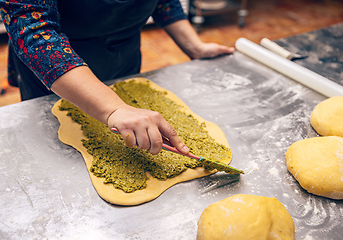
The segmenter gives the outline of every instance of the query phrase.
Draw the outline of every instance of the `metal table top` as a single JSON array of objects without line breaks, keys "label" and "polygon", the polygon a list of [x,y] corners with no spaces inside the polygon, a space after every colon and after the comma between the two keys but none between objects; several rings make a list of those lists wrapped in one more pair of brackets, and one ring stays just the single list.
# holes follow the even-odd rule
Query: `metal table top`
[{"label": "metal table top", "polygon": [[[310,115],[315,105],[324,100],[325,97],[298,83],[274,71],[238,52],[233,54],[209,60],[196,60],[138,75],[147,78],[163,87],[172,91],[194,111],[205,119],[216,123],[225,133],[233,153],[233,160],[231,165],[244,170],[246,174],[237,179],[220,173],[173,186],[155,200],[138,206],[126,207],[111,205],[102,200],[93,188],[81,154],[58,140],[57,131],[60,123],[51,113],[52,106],[58,100],[58,96],[52,95],[0,108],[0,239],[187,239],[196,239],[197,222],[203,210],[210,204],[235,194],[244,193],[277,198],[287,209],[294,219],[296,230],[296,239],[343,239],[343,201],[333,200],[313,195],[303,190],[286,168],[285,157],[286,151],[291,144],[302,139],[317,136],[310,124]],[[308,51],[310,57],[296,62],[338,83],[343,85],[343,23],[327,28],[276,41],[281,45],[297,50],[304,49]]]}]

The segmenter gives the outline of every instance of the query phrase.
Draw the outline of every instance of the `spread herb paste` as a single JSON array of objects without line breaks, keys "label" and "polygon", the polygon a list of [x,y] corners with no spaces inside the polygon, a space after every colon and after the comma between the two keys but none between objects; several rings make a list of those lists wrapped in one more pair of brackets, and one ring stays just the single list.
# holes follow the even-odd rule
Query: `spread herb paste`
[{"label": "spread herb paste", "polygon": [[[129,193],[145,188],[147,179],[146,172],[149,172],[155,179],[164,180],[177,176],[189,168],[195,168],[203,165],[199,161],[177,154],[167,151],[162,151],[156,155],[152,155],[147,151],[138,150],[137,148],[128,148],[120,135],[112,133],[107,126],[91,117],[66,100],[62,100],[59,109],[68,111],[68,115],[76,122],[80,124],[86,138],[81,141],[88,151],[93,157],[93,161],[90,170],[93,174],[104,179],[104,183],[113,184],[115,188],[121,189],[125,192]],[[200,156],[220,162],[225,159],[231,159],[231,150],[225,146],[216,142],[208,133],[204,128],[206,123],[201,123],[191,115],[181,111],[182,107],[166,97],[167,92],[156,91],[147,84],[132,81],[119,82],[115,84],[113,89],[123,101],[134,107],[148,109],[159,112],[175,129],[181,139],[189,148],[191,153]]]}]

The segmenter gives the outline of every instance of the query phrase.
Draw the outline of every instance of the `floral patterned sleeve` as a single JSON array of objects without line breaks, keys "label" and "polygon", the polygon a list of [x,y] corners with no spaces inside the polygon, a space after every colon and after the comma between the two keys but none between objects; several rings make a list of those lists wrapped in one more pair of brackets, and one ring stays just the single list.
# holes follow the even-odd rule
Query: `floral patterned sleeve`
[{"label": "floral patterned sleeve", "polygon": [[180,3],[179,0],[159,0],[156,8],[152,16],[154,20],[155,23],[160,27],[164,27],[172,23],[183,19],[187,19],[187,17],[184,12]]},{"label": "floral patterned sleeve", "polygon": [[59,18],[59,14],[57,10],[57,0],[0,0],[0,9],[3,20],[10,39],[16,53],[20,60],[28,66],[49,90],[54,81],[69,70],[82,65],[86,65],[82,59],[78,56],[70,46],[68,38],[64,34],[60,33]]}]

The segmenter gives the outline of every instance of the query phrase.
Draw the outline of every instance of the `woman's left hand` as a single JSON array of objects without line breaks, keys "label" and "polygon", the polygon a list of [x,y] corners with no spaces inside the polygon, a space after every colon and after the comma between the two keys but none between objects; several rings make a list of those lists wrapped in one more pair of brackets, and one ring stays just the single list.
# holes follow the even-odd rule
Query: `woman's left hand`
[{"label": "woman's left hand", "polygon": [[235,48],[233,47],[229,47],[215,43],[202,43],[199,47],[198,45],[199,51],[193,56],[192,57],[193,59],[202,58],[212,58],[216,57],[220,55],[228,54],[232,54],[235,50]]},{"label": "woman's left hand", "polygon": [[192,59],[205,58],[213,58],[225,54],[230,54],[235,51],[235,47],[229,47],[215,43],[205,43],[201,40],[188,20],[181,20],[168,25],[164,28],[167,33],[172,37],[175,42],[183,51],[185,53]]}]

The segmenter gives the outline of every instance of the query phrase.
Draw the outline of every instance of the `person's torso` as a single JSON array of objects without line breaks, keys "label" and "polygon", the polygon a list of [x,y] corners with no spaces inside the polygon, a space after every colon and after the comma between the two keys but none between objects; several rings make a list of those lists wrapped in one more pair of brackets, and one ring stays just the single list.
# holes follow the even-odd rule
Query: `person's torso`
[{"label": "person's torso", "polygon": [[118,41],[128,38],[144,25],[149,17],[153,12],[157,4],[158,0],[58,0],[58,10],[61,16],[60,24],[62,32],[66,34],[71,39],[85,39],[110,35],[116,37]]}]

